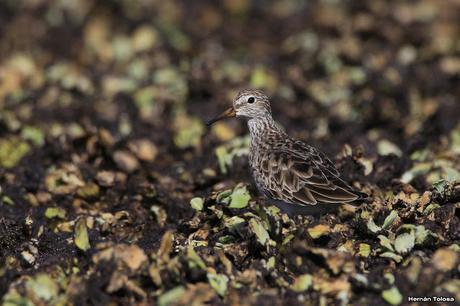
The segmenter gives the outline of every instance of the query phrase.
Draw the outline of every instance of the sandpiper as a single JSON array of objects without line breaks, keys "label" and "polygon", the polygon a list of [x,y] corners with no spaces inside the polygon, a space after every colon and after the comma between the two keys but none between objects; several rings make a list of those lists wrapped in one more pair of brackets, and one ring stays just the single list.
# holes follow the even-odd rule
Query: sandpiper
[{"label": "sandpiper", "polygon": [[239,92],[233,102],[233,106],[214,119],[208,122],[208,126],[224,118],[239,117],[246,119],[250,134],[251,140],[249,160],[253,178],[260,193],[291,216],[297,214],[318,214],[336,208],[342,204],[354,202],[365,197],[365,194],[356,191],[341,179],[338,171],[332,162],[321,152],[315,148],[303,142],[289,137],[281,126],[273,119],[269,99],[262,91],[250,89]]}]

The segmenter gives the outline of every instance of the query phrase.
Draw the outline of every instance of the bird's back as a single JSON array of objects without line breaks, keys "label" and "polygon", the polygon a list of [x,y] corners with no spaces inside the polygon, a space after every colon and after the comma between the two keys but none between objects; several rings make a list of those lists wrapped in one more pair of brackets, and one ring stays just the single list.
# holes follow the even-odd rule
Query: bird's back
[{"label": "bird's back", "polygon": [[323,153],[311,146],[291,138],[283,131],[279,131],[276,127],[272,130],[270,125],[264,126],[264,130],[253,133],[249,158],[253,176],[258,189],[265,195],[272,199],[303,206],[307,205],[347,203],[360,199],[360,193],[355,191],[339,177],[339,173],[335,166]]}]

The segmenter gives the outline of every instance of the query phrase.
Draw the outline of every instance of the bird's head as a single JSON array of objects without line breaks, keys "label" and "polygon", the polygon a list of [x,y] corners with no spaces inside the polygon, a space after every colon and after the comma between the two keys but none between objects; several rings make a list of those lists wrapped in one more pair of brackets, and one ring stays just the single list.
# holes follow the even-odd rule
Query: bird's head
[{"label": "bird's head", "polygon": [[228,109],[220,115],[208,122],[207,125],[209,126],[216,122],[225,118],[237,117],[241,117],[246,119],[250,119],[267,117],[271,117],[271,110],[270,103],[268,98],[262,91],[258,90],[251,89],[247,89],[239,92],[233,101],[233,106]]}]

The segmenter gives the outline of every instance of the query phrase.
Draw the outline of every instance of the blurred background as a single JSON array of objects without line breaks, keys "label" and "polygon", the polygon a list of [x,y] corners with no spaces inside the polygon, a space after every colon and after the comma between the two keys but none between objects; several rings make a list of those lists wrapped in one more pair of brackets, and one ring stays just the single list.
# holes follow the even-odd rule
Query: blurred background
[{"label": "blurred background", "polygon": [[[263,88],[272,97],[275,116],[295,136],[311,142],[323,143],[325,152],[336,154],[344,143],[364,145],[368,153],[375,153],[380,145],[382,152],[411,153],[429,143],[441,141],[458,123],[460,86],[459,2],[454,0],[384,1],[318,1],[296,0],[268,1],[231,0],[225,1],[65,1],[9,1],[1,1],[0,20],[0,80],[1,134],[18,133],[44,138],[66,135],[72,138],[104,127],[116,141],[131,138],[148,137],[164,153],[176,153],[176,148],[201,147],[205,130],[202,123],[228,106],[238,89],[253,87]],[[245,133],[244,127],[236,122],[227,122],[216,127],[207,139],[224,141]]]},{"label": "blurred background", "polygon": [[[249,182],[245,155],[248,143],[246,126],[238,120],[221,122],[208,131],[203,123],[227,108],[238,90],[250,87],[262,88],[271,97],[274,116],[294,136],[316,146],[335,159],[344,176],[358,188],[374,195],[395,194],[402,190],[423,191],[442,179],[452,181],[460,178],[460,2],[456,0],[358,1],[321,0],[225,0],[221,1],[99,0],[1,0],[0,5],[0,186],[1,210],[0,227],[10,230],[0,233],[0,259],[15,255],[32,236],[37,238],[40,251],[34,260],[44,266],[70,261],[77,252],[64,241],[74,234],[56,230],[47,220],[64,215],[67,221],[86,214],[97,216],[103,212],[129,211],[129,222],[108,232],[89,231],[90,241],[137,241],[146,252],[159,247],[160,234],[193,214],[188,201],[195,196],[204,196],[240,181]],[[0,293],[6,292],[10,284],[28,265],[22,258],[4,269],[0,265]],[[51,211],[43,218],[46,209],[55,205],[65,210]],[[34,221],[24,229],[23,221],[29,216]],[[45,223],[45,236],[35,237]]]},{"label": "blurred background", "polygon": [[[323,142],[328,153],[337,153],[344,143],[364,145],[368,153],[376,153],[380,140],[383,150],[410,153],[430,142],[439,142],[458,122],[458,107],[460,63],[459,2],[454,0],[384,1],[318,1],[296,0],[268,1],[231,0],[225,1],[65,1],[7,1],[1,2],[0,45],[0,101],[2,133],[43,134],[44,138],[83,133],[104,127],[117,140],[141,136],[151,138],[163,153],[202,145],[204,132],[203,122],[228,106],[238,89],[253,87],[263,88],[272,97],[275,116],[296,136],[312,142]],[[236,122],[227,122],[215,128],[211,139],[224,141],[245,133],[244,127]]]}]

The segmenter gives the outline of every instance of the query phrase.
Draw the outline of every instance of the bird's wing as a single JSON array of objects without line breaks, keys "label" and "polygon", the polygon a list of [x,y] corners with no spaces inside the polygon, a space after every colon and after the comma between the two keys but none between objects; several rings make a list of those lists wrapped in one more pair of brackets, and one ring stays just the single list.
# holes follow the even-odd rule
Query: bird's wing
[{"label": "bird's wing", "polygon": [[353,191],[351,187],[338,177],[338,172],[330,160],[323,158],[315,148],[316,154],[310,154],[310,152],[301,150],[271,150],[265,151],[261,157],[261,171],[265,181],[266,191],[270,197],[290,203],[304,205],[315,205],[318,203],[338,203],[351,202],[359,198],[359,195]]},{"label": "bird's wing", "polygon": [[323,166],[323,169],[327,170],[331,174],[338,177],[340,175],[333,162],[323,153],[312,146],[308,145],[301,141],[294,141],[292,147],[294,154],[300,156],[305,156],[305,154],[308,154],[313,162]]}]

